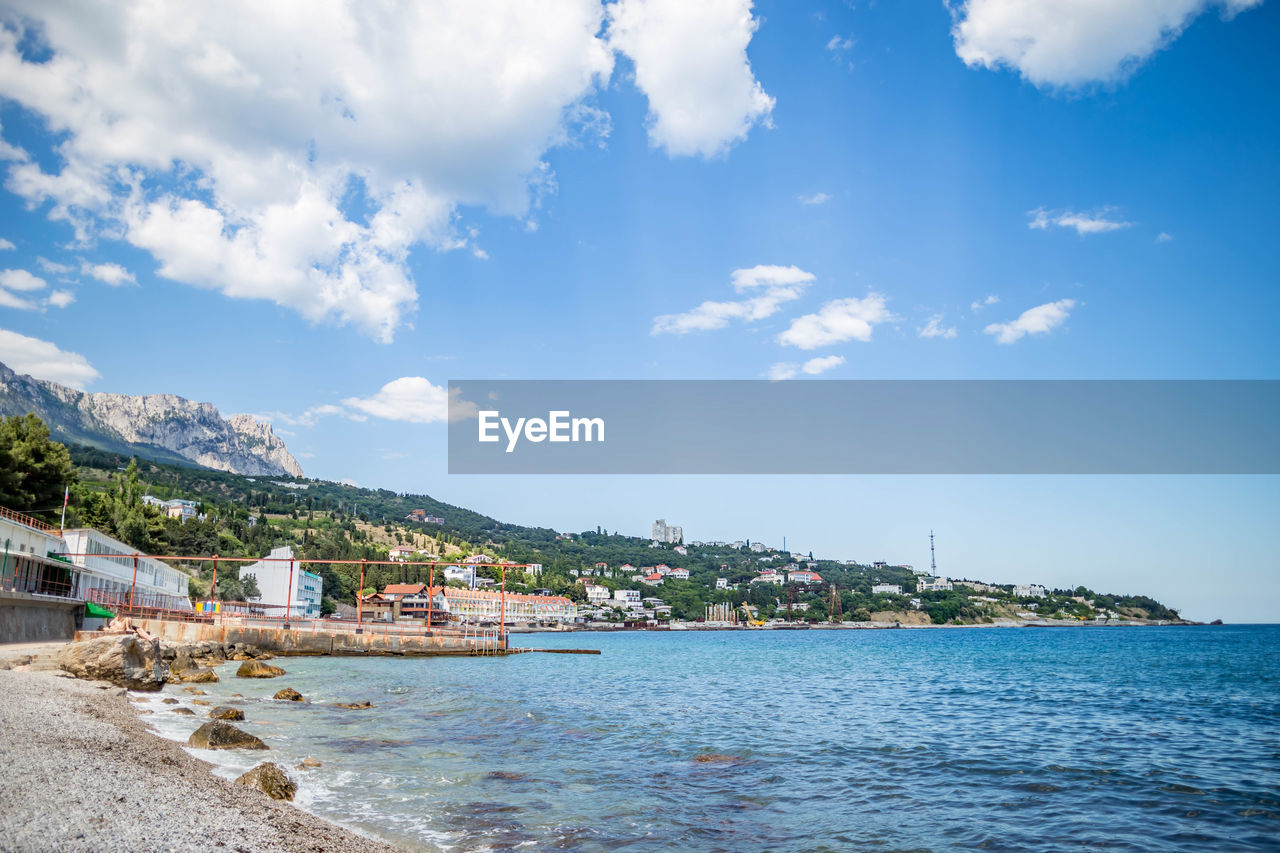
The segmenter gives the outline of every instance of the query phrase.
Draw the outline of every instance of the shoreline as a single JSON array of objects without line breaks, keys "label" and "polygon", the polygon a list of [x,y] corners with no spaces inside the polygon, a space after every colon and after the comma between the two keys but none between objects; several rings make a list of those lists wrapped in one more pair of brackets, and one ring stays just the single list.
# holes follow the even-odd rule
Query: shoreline
[{"label": "shoreline", "polygon": [[0,843],[6,850],[126,851],[215,849],[320,853],[394,853],[404,849],[361,834],[217,775],[214,765],[188,754],[182,745],[151,732],[124,689],[76,679],[58,671],[0,670],[0,753],[6,768],[0,787]]}]

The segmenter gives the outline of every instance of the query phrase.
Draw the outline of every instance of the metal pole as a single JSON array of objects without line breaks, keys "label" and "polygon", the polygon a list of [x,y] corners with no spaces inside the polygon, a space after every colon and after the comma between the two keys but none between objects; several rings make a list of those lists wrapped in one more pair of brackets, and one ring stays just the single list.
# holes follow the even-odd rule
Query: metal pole
[{"label": "metal pole", "polygon": [[429,636],[432,624],[432,613],[434,574],[435,567],[434,564],[429,564],[429,574],[427,588],[428,605],[427,612],[427,631]]},{"label": "metal pole", "polygon": [[362,623],[362,607],[366,560],[362,558],[360,564],[360,578],[359,587],[357,591],[357,624],[355,634],[363,634]]},{"label": "metal pole", "polygon": [[501,576],[502,584],[500,624],[500,637],[502,640],[502,647],[505,648],[505,590],[506,570],[504,564],[501,569]]},{"label": "metal pole", "polygon": [[213,563],[213,573],[210,591],[209,601],[211,615],[215,608],[214,601],[216,594],[216,584],[218,567],[217,556],[215,553]]},{"label": "metal pole", "polygon": [[135,553],[133,560],[134,562],[133,573],[133,577],[131,585],[130,598],[130,607],[132,610],[134,603],[134,594],[136,586],[136,579],[139,560],[139,556]]},{"label": "metal pole", "polygon": [[289,577],[286,600],[286,610],[284,622],[284,628],[288,629],[290,626],[289,618],[290,619],[292,603],[292,583],[294,567],[294,562],[291,558],[289,565]]}]

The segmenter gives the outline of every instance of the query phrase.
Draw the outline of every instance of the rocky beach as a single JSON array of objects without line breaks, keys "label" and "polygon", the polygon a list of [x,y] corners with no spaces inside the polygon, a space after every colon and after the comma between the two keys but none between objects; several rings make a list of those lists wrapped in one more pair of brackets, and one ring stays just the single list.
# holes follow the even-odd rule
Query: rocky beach
[{"label": "rocky beach", "polygon": [[187,850],[364,852],[396,849],[320,819],[261,791],[214,775],[213,766],[190,755],[178,744],[150,733],[124,687],[71,677],[48,664],[51,647],[39,654],[11,656],[0,673],[0,851],[131,851]]}]

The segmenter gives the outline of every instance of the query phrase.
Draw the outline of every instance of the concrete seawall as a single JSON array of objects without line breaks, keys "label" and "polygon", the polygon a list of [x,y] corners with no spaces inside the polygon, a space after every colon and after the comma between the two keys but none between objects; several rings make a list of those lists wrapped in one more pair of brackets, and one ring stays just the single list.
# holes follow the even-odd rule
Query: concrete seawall
[{"label": "concrete seawall", "polygon": [[[453,655],[504,654],[500,641],[489,640],[487,644],[480,638],[451,635],[422,636],[417,634],[398,635],[394,632],[357,634],[343,631],[302,631],[280,628],[138,619],[133,619],[134,624],[166,640],[181,643],[215,642],[249,644],[278,655],[426,656]],[[75,640],[88,640],[101,634],[81,631],[75,634]]]},{"label": "concrete seawall", "polygon": [[40,596],[14,591],[0,593],[0,643],[25,642],[37,642],[53,640],[70,640],[75,632],[77,615],[84,610],[83,601]]}]

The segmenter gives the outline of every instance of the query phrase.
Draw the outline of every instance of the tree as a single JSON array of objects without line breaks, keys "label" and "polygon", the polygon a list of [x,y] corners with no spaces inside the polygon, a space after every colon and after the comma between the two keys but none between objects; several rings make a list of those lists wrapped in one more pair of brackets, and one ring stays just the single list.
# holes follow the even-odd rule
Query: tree
[{"label": "tree", "polygon": [[0,505],[52,522],[59,518],[65,490],[78,476],[66,447],[51,439],[48,427],[33,412],[22,416],[12,416],[0,419]]}]

